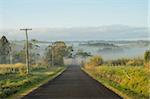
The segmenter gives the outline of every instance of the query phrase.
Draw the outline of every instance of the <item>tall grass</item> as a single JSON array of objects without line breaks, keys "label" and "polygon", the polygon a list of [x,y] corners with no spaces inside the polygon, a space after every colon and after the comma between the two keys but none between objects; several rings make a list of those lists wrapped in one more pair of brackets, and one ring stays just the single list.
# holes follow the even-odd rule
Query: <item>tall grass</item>
[{"label": "tall grass", "polygon": [[128,58],[123,58],[114,60],[110,60],[105,62],[106,65],[115,66],[123,66],[121,65],[126,66],[124,65],[131,66],[139,66],[144,65],[144,59],[143,59],[139,57],[137,58],[130,59]]},{"label": "tall grass", "polygon": [[0,74],[7,74],[14,73],[25,74],[26,72],[26,68],[25,64],[19,63],[15,64],[0,64]]},{"label": "tall grass", "polygon": [[[49,79],[56,75],[64,69],[64,67],[54,67],[50,69],[45,68],[41,66],[42,67],[35,67],[31,69],[31,74],[29,75],[20,75],[20,70],[26,66],[23,64],[16,64],[14,65],[1,65],[0,70],[1,70],[0,79],[0,98],[4,99],[8,98],[8,96],[12,95],[19,92],[29,89],[39,84],[43,81],[47,79]],[[13,99],[17,99],[19,98],[15,98]],[[6,67],[3,67],[4,66]]]},{"label": "tall grass", "polygon": [[121,90],[128,91],[135,94],[135,95],[140,96],[144,98],[148,98],[150,93],[150,87],[149,83],[150,79],[150,71],[147,69],[141,66],[133,66],[135,67],[131,66],[100,66],[98,67],[90,68],[86,68],[86,72],[87,71],[93,76],[97,79],[103,79],[107,80],[116,84],[116,86],[120,85]]}]

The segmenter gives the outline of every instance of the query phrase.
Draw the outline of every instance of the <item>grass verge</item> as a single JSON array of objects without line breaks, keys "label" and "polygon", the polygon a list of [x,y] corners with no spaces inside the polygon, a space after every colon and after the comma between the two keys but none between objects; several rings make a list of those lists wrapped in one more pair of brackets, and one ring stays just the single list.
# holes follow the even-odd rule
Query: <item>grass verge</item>
[{"label": "grass verge", "polygon": [[40,86],[53,79],[62,73],[66,68],[67,67],[57,67],[48,69],[42,68],[36,68],[31,71],[32,73],[29,75],[10,74],[0,75],[0,98],[17,99],[19,99],[26,95],[32,91],[36,89]]},{"label": "grass verge", "polygon": [[[93,71],[96,71],[94,70],[91,71],[89,68],[89,70],[84,68],[81,69],[94,79],[96,80],[102,84],[109,89],[113,91],[117,94],[124,98],[125,99],[149,99],[149,97],[148,96],[144,96],[140,94],[138,94],[133,91],[126,88],[122,86],[118,83],[115,82],[111,80],[106,77],[107,78],[103,77],[100,76],[104,74],[102,72],[101,75],[99,70],[98,73],[100,74],[98,74],[94,72],[93,74]],[[108,74],[107,76],[109,76]]]}]

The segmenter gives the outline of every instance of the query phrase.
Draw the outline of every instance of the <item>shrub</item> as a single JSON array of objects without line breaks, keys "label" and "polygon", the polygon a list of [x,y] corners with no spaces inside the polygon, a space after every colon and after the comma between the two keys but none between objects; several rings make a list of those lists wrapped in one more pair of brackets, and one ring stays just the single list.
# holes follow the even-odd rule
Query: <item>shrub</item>
[{"label": "shrub", "polygon": [[85,65],[85,67],[90,67],[99,66],[103,64],[103,60],[101,56],[92,56],[94,57],[90,58],[89,63],[88,61]]},{"label": "shrub", "polygon": [[150,50],[147,50],[144,55],[144,58],[145,62],[149,62],[150,60]]},{"label": "shrub", "polygon": [[144,62],[145,67],[150,68],[150,50],[147,50],[144,55],[144,59],[145,63]]}]

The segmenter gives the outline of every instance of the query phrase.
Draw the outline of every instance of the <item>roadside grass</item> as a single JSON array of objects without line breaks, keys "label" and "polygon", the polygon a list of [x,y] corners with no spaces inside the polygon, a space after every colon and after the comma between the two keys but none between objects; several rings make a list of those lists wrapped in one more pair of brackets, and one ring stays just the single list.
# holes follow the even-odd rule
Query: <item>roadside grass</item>
[{"label": "roadside grass", "polygon": [[98,81],[108,88],[112,90],[116,93],[123,97],[123,98],[128,99],[149,99],[150,90],[149,80],[150,82],[150,71],[141,66],[134,67],[132,66],[97,66],[99,67],[89,68],[82,68],[82,70],[83,70],[90,75],[90,76]]},{"label": "roadside grass", "polygon": [[37,68],[32,68],[31,73],[28,75],[23,75],[19,73],[10,73],[0,74],[0,98],[6,98],[15,99],[19,99],[30,92],[37,88],[43,84],[54,78],[60,74],[61,74],[62,71],[65,70],[66,67],[62,66],[63,67],[52,67],[48,69],[46,68],[41,67]]},{"label": "roadside grass", "polygon": [[13,73],[25,74],[26,72],[26,65],[21,63],[17,63],[15,64],[0,64],[0,72],[1,76],[3,74],[11,74],[9,73],[15,74]]}]

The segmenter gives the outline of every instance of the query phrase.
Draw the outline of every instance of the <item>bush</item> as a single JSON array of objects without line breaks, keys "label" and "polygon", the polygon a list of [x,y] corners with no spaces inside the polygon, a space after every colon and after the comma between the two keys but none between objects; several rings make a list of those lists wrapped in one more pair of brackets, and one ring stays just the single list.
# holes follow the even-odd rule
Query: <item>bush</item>
[{"label": "bush", "polygon": [[89,62],[86,63],[85,66],[86,67],[88,68],[89,67],[99,66],[103,64],[103,60],[101,56],[92,56],[94,57],[90,58]]},{"label": "bush", "polygon": [[149,62],[150,60],[150,50],[147,50],[144,55],[144,58],[145,62]]},{"label": "bush", "polygon": [[147,51],[146,51],[144,55],[144,59],[145,63],[144,64],[146,68],[150,68],[150,50],[149,50]]}]

